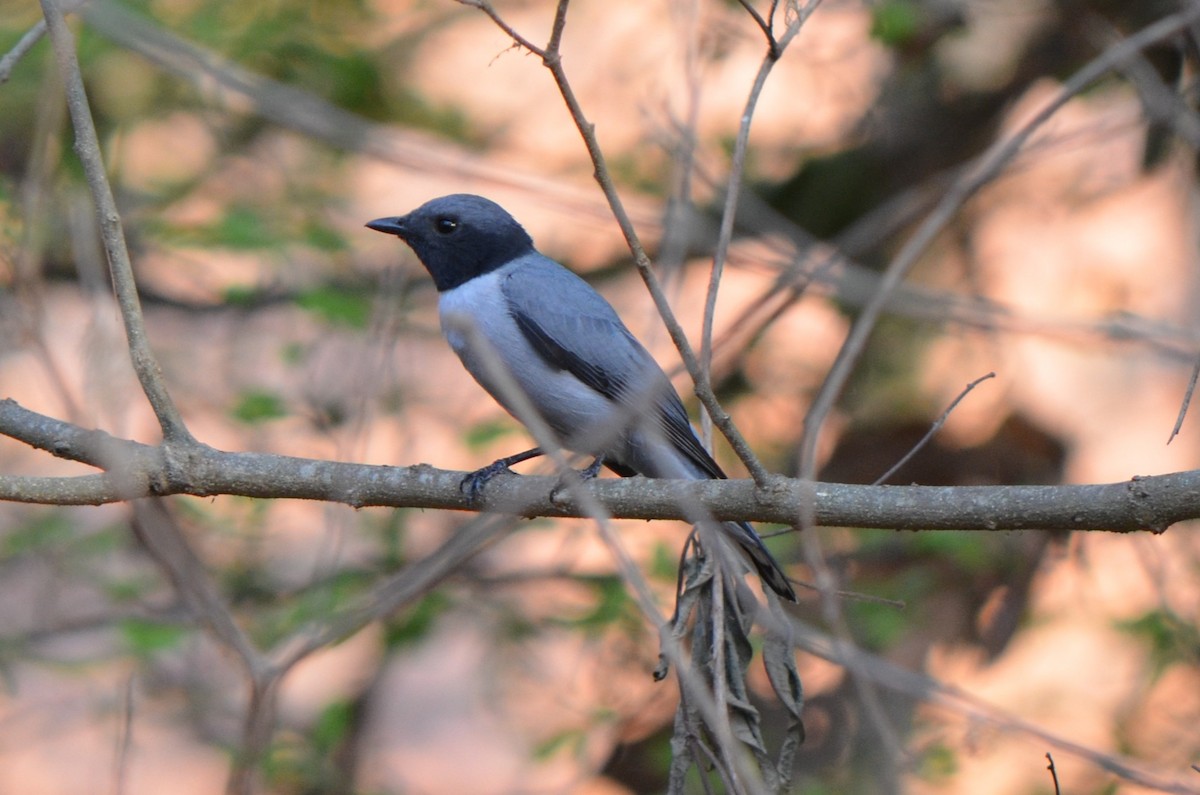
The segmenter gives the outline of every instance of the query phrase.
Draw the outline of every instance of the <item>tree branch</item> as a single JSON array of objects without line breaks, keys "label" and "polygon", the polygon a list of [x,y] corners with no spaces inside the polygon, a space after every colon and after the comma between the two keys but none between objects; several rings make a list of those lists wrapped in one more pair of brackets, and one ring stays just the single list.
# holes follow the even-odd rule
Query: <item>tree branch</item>
[{"label": "tree branch", "polygon": [[458,0],[462,4],[481,9],[519,45],[542,58],[545,67],[550,71],[594,166],[594,176],[605,196],[633,257],[635,265],[695,386],[695,394],[757,483],[764,486],[770,477],[717,399],[704,373],[699,360],[676,317],[607,167],[607,161],[596,137],[594,124],[588,120],[567,76],[559,49],[568,1],[560,0],[549,44],[544,50],[533,46],[504,22],[486,0]]},{"label": "tree branch", "polygon": [[171,441],[183,441],[192,439],[166,387],[160,367],[149,345],[131,263],[120,218],[111,188],[106,176],[99,143],[84,85],[72,35],[56,0],[41,0],[44,17],[64,85],[68,107],[75,132],[75,150],[81,162],[93,199],[97,219],[109,265],[113,288],[124,324],[133,368],[144,392],[160,424],[164,439]]},{"label": "tree branch", "polygon": [[0,59],[0,84],[6,83],[11,76],[11,72],[19,62],[46,33],[46,24],[44,18],[33,25],[21,38],[13,48]]},{"label": "tree branch", "polygon": [[[184,449],[142,444],[40,415],[8,399],[0,400],[0,433],[65,459],[107,469],[103,474],[56,478],[0,477],[0,500],[67,505],[95,505],[149,496],[181,494],[206,497],[220,495],[329,501],[357,507],[384,506],[491,512],[520,516],[591,517],[582,499],[560,490],[557,477],[500,476],[490,482],[477,502],[458,489],[465,473],[443,470],[424,464],[401,467],[363,465],[258,453],[223,452],[195,442]],[[775,476],[765,490],[748,480],[679,481],[643,479],[603,479],[586,484],[587,491],[615,518],[688,520],[700,508],[717,519],[792,523],[801,507],[811,511],[815,524],[905,530],[1001,530],[1022,529],[1162,532],[1176,522],[1200,517],[1200,469],[1101,485],[942,487],[827,484]]]},{"label": "tree branch", "polygon": [[[706,387],[711,389],[713,350],[713,333],[719,288],[733,235],[749,142],[751,126],[758,103],[769,76],[785,49],[797,35],[819,0],[815,0],[789,24],[782,37],[777,39],[772,32],[774,7],[771,22],[764,20],[748,2],[743,4],[767,37],[768,47],[747,96],[732,153],[716,247],[713,256],[703,315],[700,357],[701,368]],[[756,474],[756,481],[762,481]]]},{"label": "tree branch", "polygon": [[1194,3],[1184,10],[1161,19],[1104,51],[1069,78],[1058,95],[1015,133],[996,142],[976,162],[976,166],[951,185],[933,211],[906,242],[886,269],[875,293],[860,313],[806,417],[800,451],[798,472],[801,477],[812,477],[816,467],[816,447],[819,431],[865,348],[867,341],[893,292],[901,283],[922,254],[972,196],[995,178],[1024,147],[1035,132],[1068,101],[1111,70],[1137,56],[1144,48],[1171,37],[1200,19],[1200,4]]}]

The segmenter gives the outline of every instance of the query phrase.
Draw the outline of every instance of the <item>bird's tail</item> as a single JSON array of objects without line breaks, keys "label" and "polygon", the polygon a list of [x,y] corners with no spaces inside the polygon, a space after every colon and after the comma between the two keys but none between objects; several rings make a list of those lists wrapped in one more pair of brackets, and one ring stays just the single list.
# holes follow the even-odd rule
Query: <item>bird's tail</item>
[{"label": "bird's tail", "polygon": [[727,522],[722,525],[730,535],[748,555],[765,585],[781,597],[792,602],[798,602],[797,597],[781,566],[773,557],[762,540],[747,522]]}]

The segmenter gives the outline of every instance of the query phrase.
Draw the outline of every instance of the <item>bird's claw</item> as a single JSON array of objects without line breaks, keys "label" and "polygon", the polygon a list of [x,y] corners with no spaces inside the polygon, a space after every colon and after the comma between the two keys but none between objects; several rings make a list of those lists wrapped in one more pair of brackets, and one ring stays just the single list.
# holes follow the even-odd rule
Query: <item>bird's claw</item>
[{"label": "bird's claw", "polygon": [[477,501],[487,483],[500,474],[505,473],[512,475],[517,474],[511,470],[507,459],[502,459],[468,474],[460,481],[459,487],[461,492],[467,495],[472,502]]},{"label": "bird's claw", "polygon": [[[594,479],[598,476],[604,461],[603,456],[598,456],[586,468],[579,470],[574,470],[575,475],[584,482]],[[557,502],[562,493],[567,490],[570,484],[569,475],[563,475],[550,493],[550,502]]]},{"label": "bird's claw", "polygon": [[476,502],[485,486],[491,479],[502,473],[517,475],[509,468],[514,464],[523,462],[542,455],[542,450],[536,447],[529,450],[499,459],[489,465],[468,474],[460,482],[460,491],[468,495],[472,502]]}]

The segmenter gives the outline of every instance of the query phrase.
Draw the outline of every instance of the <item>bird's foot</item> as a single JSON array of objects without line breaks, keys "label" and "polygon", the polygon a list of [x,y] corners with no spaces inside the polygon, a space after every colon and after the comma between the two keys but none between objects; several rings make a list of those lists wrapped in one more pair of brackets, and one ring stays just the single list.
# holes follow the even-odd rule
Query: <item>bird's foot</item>
[{"label": "bird's foot", "polygon": [[487,466],[474,471],[465,476],[459,483],[460,490],[468,496],[472,502],[478,499],[487,483],[501,473],[515,474],[505,461],[501,459]]},{"label": "bird's foot", "polygon": [[[584,482],[597,478],[604,463],[604,456],[597,456],[590,465],[580,470],[574,470],[574,474],[582,481]],[[561,494],[568,489],[570,482],[570,476],[564,474],[552,490],[550,494],[550,498],[551,502],[557,502]]]},{"label": "bird's foot", "polygon": [[522,462],[542,455],[543,451],[538,447],[533,449],[499,459],[489,465],[474,471],[465,476],[459,483],[460,491],[468,495],[472,502],[477,500],[488,482],[502,473],[517,475],[509,468],[514,464]]}]

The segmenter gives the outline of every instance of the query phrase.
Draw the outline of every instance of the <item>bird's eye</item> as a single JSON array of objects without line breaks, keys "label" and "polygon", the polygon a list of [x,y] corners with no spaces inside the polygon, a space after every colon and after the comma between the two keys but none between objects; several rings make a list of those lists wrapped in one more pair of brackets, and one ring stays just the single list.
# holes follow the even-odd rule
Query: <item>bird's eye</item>
[{"label": "bird's eye", "polygon": [[435,220],[435,229],[440,234],[447,235],[452,233],[459,227],[459,223],[455,218],[443,216]]}]

